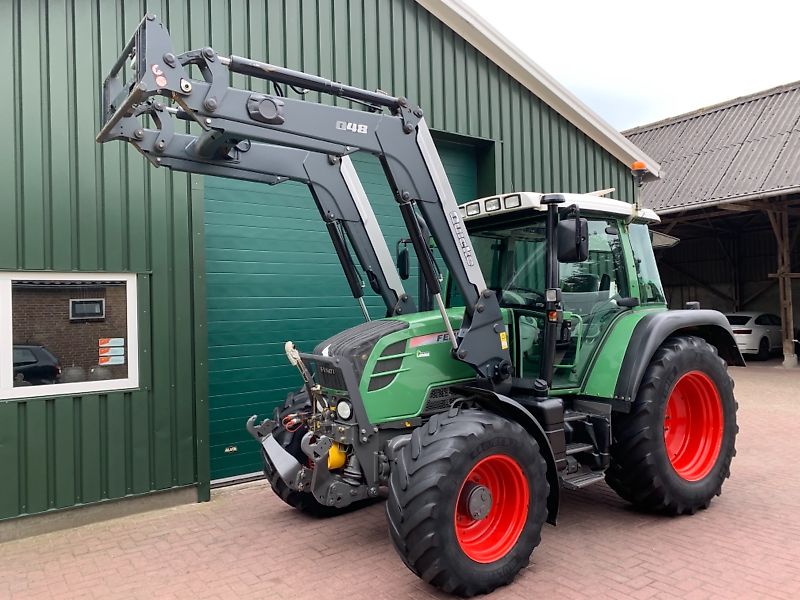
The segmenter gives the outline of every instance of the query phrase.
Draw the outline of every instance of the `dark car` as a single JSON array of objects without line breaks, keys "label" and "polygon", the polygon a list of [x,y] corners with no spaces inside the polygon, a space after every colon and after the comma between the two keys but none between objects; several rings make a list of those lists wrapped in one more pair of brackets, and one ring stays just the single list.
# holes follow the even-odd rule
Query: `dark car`
[{"label": "dark car", "polygon": [[57,358],[46,348],[40,345],[20,345],[14,344],[13,352],[14,385],[42,385],[56,383],[61,375],[61,369]]}]

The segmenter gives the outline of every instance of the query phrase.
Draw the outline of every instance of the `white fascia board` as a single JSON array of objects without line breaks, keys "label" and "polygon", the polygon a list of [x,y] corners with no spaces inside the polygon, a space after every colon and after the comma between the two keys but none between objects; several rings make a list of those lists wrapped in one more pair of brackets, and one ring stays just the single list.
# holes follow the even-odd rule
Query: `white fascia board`
[{"label": "white fascia board", "polygon": [[661,168],[659,164],[593,111],[546,72],[521,50],[471,8],[459,0],[416,0],[418,4],[450,28],[488,58],[621,162],[628,166],[637,161],[643,162],[651,176],[661,177]]}]

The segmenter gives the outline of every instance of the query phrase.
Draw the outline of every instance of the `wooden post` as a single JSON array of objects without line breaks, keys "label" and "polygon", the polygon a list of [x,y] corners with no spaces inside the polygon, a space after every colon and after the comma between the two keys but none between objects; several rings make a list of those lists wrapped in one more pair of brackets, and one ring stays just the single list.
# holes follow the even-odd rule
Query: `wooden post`
[{"label": "wooden post", "polygon": [[742,311],[742,285],[740,272],[741,258],[739,236],[733,236],[731,240],[733,259],[731,266],[733,279],[732,280],[734,304],[733,308],[734,312]]},{"label": "wooden post", "polygon": [[782,335],[784,359],[784,367],[797,367],[797,358],[794,345],[794,333],[793,310],[791,280],[791,250],[792,240],[789,233],[789,215],[787,211],[767,211],[777,242],[778,269],[777,271],[780,301],[780,315],[782,323]]}]

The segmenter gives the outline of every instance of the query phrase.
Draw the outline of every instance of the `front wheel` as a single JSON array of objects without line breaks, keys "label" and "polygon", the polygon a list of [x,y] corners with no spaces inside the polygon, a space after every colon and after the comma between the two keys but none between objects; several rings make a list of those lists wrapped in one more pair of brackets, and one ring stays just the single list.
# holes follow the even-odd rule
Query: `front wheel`
[{"label": "front wheel", "polygon": [[549,488],[546,477],[546,466],[536,442],[519,424],[482,410],[462,410],[456,413],[439,414],[413,432],[410,441],[397,451],[391,472],[386,513],[393,544],[408,568],[425,581],[449,593],[465,596],[487,593],[512,581],[540,541]]},{"label": "front wheel", "polygon": [[691,336],[671,337],[658,349],[646,371],[630,413],[617,415],[612,420],[613,440],[611,451],[611,465],[606,474],[606,481],[621,497],[642,508],[675,514],[692,514],[702,508],[707,508],[715,495],[720,495],[723,482],[730,474],[730,464],[735,452],[735,438],[738,431],[732,381],[727,372],[727,365],[718,355],[716,349],[701,338]]}]

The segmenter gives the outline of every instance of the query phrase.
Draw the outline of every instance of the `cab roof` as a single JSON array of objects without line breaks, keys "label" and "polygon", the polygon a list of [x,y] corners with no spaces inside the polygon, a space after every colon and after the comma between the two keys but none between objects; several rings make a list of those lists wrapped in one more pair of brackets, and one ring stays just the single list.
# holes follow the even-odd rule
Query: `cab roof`
[{"label": "cab roof", "polygon": [[[464,203],[459,206],[462,217],[467,222],[478,220],[482,218],[518,212],[523,213],[533,211],[546,212],[546,205],[541,204],[541,199],[544,194],[535,192],[516,192],[481,198]],[[566,193],[560,195],[564,197],[565,202],[560,206],[567,207],[575,204],[582,211],[616,216],[624,218],[631,222],[642,223],[657,223],[661,221],[652,209],[638,208],[633,204],[595,194],[576,194]]]}]

